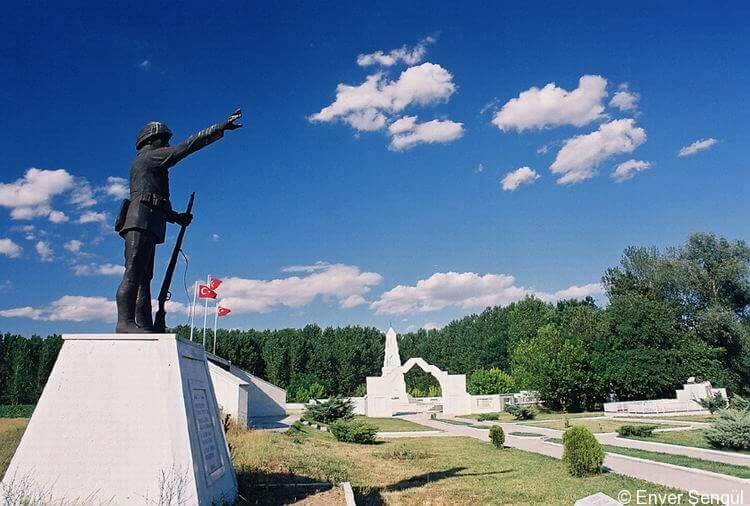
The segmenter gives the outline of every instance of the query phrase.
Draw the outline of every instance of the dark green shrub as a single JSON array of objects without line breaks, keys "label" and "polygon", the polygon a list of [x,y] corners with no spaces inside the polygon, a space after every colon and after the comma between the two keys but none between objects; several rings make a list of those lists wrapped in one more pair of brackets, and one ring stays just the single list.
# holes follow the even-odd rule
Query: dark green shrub
[{"label": "dark green shrub", "polygon": [[494,446],[499,449],[502,449],[504,444],[505,439],[505,435],[503,430],[501,426],[497,425],[490,426],[489,434],[490,440],[493,445]]},{"label": "dark green shrub", "polygon": [[727,448],[737,450],[750,450],[750,411],[746,410],[728,409],[718,411],[717,417],[714,421],[711,428],[706,431],[705,438],[709,444],[717,448]]},{"label": "dark green shrub", "polygon": [[750,411],[750,400],[744,398],[738,395],[734,395],[731,400],[731,408],[741,411]]},{"label": "dark green shrub", "polygon": [[312,420],[324,423],[330,423],[339,419],[348,419],[353,417],[353,406],[350,399],[339,396],[336,396],[324,401],[313,401],[307,408],[304,415],[304,419]]},{"label": "dark green shrub", "polygon": [[26,405],[0,405],[0,418],[30,418],[36,405],[28,404]]},{"label": "dark green shrub", "polygon": [[510,404],[505,407],[505,412],[509,413],[512,416],[517,420],[530,420],[536,418],[536,411],[534,407],[526,405],[518,405]]},{"label": "dark green shrub", "polygon": [[713,414],[719,409],[723,409],[727,407],[727,401],[718,391],[715,395],[704,398],[697,401],[702,407],[708,410]]},{"label": "dark green shrub", "polygon": [[601,469],[604,457],[604,451],[591,432],[585,426],[573,426],[565,431],[563,437],[563,444],[564,448],[562,460],[569,473],[574,476],[579,477],[598,474],[601,473]]},{"label": "dark green shrub", "polygon": [[651,437],[653,434],[653,430],[659,426],[651,425],[624,425],[619,428],[617,432],[620,437],[629,437],[633,436],[640,437]]},{"label": "dark green shrub", "polygon": [[341,418],[330,424],[329,429],[332,435],[339,441],[361,444],[369,444],[374,443],[377,430],[375,427],[362,420],[350,420]]},{"label": "dark green shrub", "polygon": [[499,418],[499,414],[495,413],[485,413],[483,414],[479,414],[477,418],[478,421],[487,421],[498,420]]}]

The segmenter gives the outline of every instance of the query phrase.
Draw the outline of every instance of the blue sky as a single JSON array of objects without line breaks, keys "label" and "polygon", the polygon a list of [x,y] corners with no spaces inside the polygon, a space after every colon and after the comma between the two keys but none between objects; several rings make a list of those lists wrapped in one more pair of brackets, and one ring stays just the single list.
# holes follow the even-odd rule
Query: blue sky
[{"label": "blue sky", "polygon": [[[222,323],[233,328],[365,324],[402,331],[436,324],[535,292],[546,299],[600,293],[599,278],[628,245],[676,246],[692,232],[712,231],[733,239],[748,240],[748,167],[746,159],[750,45],[746,32],[750,9],[746,3],[634,3],[606,9],[599,1],[564,7],[556,3],[494,4],[380,2],[377,9],[350,4],[226,2],[218,4],[138,2],[95,6],[35,2],[10,5],[0,23],[0,95],[3,162],[0,183],[0,330],[25,333],[110,331],[123,243],[110,229],[124,187],[115,178],[127,178],[137,129],[154,118],[169,123],[177,141],[243,107],[245,127],[182,162],[172,173],[173,205],[182,209],[191,190],[196,191],[195,220],[187,233],[188,282],[212,274],[226,280],[219,293],[234,312]],[[176,229],[159,252],[153,290],[157,293]],[[173,288],[175,301],[186,303],[180,263]],[[184,306],[175,306],[168,323],[185,322]]]}]

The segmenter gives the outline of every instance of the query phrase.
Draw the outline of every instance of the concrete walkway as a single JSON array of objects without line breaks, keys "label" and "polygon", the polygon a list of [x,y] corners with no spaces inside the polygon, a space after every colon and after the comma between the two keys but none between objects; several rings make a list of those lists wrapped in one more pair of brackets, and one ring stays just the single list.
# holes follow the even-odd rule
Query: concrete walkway
[{"label": "concrete walkway", "polygon": [[[603,464],[613,472],[647,481],[704,495],[713,494],[742,494],[741,504],[750,504],[750,481],[706,471],[693,469],[615,454],[607,453]],[[559,436],[562,432],[549,429],[534,428],[536,431],[526,430],[531,426],[509,423],[500,423],[506,433],[506,446],[558,458],[562,457],[562,445],[547,443],[540,439],[511,436],[509,432],[520,432],[553,431]],[[484,441],[489,441],[488,430],[461,425],[456,425],[430,419],[423,415],[408,415],[401,418],[453,434],[475,438]]]}]

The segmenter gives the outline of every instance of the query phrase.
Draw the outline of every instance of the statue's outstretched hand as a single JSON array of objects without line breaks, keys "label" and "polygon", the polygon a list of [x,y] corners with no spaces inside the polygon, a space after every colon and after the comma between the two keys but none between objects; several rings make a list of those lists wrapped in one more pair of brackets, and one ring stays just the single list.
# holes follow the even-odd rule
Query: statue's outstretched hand
[{"label": "statue's outstretched hand", "polygon": [[242,116],[241,109],[237,109],[227,118],[222,126],[224,130],[234,130],[242,127],[242,124],[236,123]]}]

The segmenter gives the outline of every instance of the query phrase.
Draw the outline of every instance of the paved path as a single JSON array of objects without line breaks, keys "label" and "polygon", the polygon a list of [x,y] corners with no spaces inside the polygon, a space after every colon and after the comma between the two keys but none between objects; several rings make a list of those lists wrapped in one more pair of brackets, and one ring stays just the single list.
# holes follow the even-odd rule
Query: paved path
[{"label": "paved path", "polygon": [[[693,469],[608,453],[603,464],[613,472],[688,491],[695,491],[700,494],[743,494],[742,504],[750,504],[750,481],[701,470]],[[533,432],[525,430],[531,426],[508,423],[501,423],[507,435],[505,445],[527,451],[542,454],[559,459],[562,455],[562,446],[545,442],[541,439],[512,436],[508,432]],[[488,430],[453,424],[432,420],[422,415],[410,415],[401,417],[407,420],[457,435],[472,437],[484,441],[489,441]],[[559,435],[561,431],[554,431]]]}]

